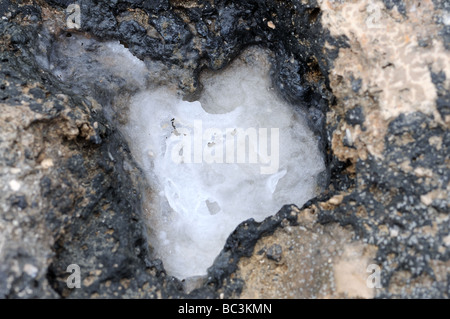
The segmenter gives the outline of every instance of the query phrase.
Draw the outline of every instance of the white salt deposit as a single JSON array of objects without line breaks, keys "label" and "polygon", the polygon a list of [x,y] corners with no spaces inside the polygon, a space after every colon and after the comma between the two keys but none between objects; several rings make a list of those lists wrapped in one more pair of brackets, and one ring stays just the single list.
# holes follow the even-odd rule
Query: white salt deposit
[{"label": "white salt deposit", "polygon": [[[223,72],[202,74],[204,89],[199,101],[190,103],[180,99],[176,91],[163,87],[146,91],[147,84],[156,86],[170,77],[150,61],[143,63],[118,42],[99,42],[76,35],[69,38],[63,37],[48,51],[40,57],[40,63],[65,82],[71,84],[76,92],[79,87],[96,91],[99,86],[116,98],[108,115],[113,121],[126,124],[118,124],[127,137],[132,152],[144,172],[151,191],[143,203],[147,213],[150,238],[156,257],[161,258],[168,273],[181,278],[204,275],[225,244],[226,239],[239,223],[250,218],[260,221],[276,212],[285,204],[302,205],[318,193],[316,176],[324,170],[324,163],[318,148],[316,139],[309,130],[301,113],[280,99],[271,87],[267,57],[264,52],[253,49],[245,53]],[[128,111],[126,95],[121,97],[121,92],[139,92],[132,97]]]},{"label": "white salt deposit", "polygon": [[271,88],[268,63],[263,53],[253,51],[235,62],[224,72],[203,76],[204,90],[199,102],[186,102],[178,98],[175,92],[162,88],[137,94],[131,101],[129,122],[125,129],[132,152],[139,162],[153,191],[146,203],[151,231],[151,242],[155,249],[157,257],[161,258],[168,273],[179,278],[203,275],[223,247],[227,237],[242,221],[252,218],[258,221],[276,213],[284,204],[296,204],[300,206],[317,194],[317,175],[324,170],[324,164],[315,138],[308,128],[301,114],[279,98]]}]

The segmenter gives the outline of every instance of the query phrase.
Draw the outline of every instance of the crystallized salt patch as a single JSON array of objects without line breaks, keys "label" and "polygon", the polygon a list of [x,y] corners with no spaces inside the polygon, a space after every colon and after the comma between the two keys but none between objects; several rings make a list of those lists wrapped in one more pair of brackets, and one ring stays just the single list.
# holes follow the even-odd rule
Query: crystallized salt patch
[{"label": "crystallized salt patch", "polygon": [[157,257],[161,258],[168,273],[179,278],[204,275],[224,246],[226,239],[238,224],[250,218],[260,221],[277,212],[284,204],[296,204],[300,206],[317,194],[317,175],[324,170],[324,163],[317,145],[317,140],[310,131],[301,113],[279,98],[271,86],[267,57],[261,52],[252,51],[243,58],[237,60],[226,70],[216,74],[208,74],[202,78],[204,89],[199,101],[191,102],[183,101],[167,87],[139,93],[131,99],[129,124],[124,128],[132,152],[144,171],[152,192],[145,200],[150,232],[150,241]]},{"label": "crystallized salt patch", "polygon": [[[276,212],[285,204],[302,205],[317,194],[317,175],[324,170],[324,162],[317,145],[317,140],[310,131],[301,112],[280,99],[271,85],[267,55],[261,50],[254,48],[247,51],[224,71],[217,73],[203,73],[201,80],[204,88],[198,101],[188,102],[181,100],[175,90],[162,86],[146,91],[147,86],[157,86],[164,74],[163,65],[140,61],[117,41],[101,42],[75,34],[71,37],[61,37],[50,53],[38,57],[41,65],[63,81],[71,84],[74,92],[81,93],[87,90],[103,99],[107,117],[121,128],[126,137],[133,155],[144,172],[151,193],[143,192],[150,243],[156,257],[161,258],[168,273],[181,278],[204,275],[224,246],[226,239],[238,224],[250,218],[260,221]],[[14,180],[9,183],[11,190],[20,190],[20,183]],[[128,108],[128,94],[135,91]],[[41,162],[43,167],[51,166],[50,160]]]}]

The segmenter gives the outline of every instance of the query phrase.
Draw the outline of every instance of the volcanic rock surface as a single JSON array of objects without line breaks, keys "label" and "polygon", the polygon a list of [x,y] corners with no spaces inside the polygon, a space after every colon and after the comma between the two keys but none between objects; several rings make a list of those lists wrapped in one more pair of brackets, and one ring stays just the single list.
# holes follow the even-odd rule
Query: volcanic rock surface
[{"label": "volcanic rock surface", "polygon": [[[259,1],[155,0],[79,1],[81,21],[79,28],[67,27],[69,0],[23,1],[4,0],[0,4],[0,239],[0,298],[167,298],[171,297],[226,298],[359,298],[448,298],[450,293],[449,147],[450,99],[450,8],[446,0],[391,0],[333,1],[329,0]],[[188,99],[195,99],[201,89],[199,75],[202,69],[218,70],[225,67],[246,47],[256,44],[273,52],[272,80],[280,94],[289,102],[307,112],[310,128],[319,137],[329,175],[322,181],[325,191],[299,208],[289,203],[263,222],[243,221],[231,235],[205,278],[183,282],[166,274],[162,262],[152,258],[141,206],[141,193],[145,183],[124,139],[104,110],[115,99],[133,94],[133,90],[105,77],[87,86],[64,82],[41,66],[51,57],[61,38],[78,34],[97,41],[118,40],[141,60],[149,60],[167,68],[160,81],[175,81]],[[67,266],[77,264],[81,267],[82,289],[69,289],[66,284]],[[372,273],[370,265],[375,265],[381,275],[379,288],[371,288],[366,281]]]}]

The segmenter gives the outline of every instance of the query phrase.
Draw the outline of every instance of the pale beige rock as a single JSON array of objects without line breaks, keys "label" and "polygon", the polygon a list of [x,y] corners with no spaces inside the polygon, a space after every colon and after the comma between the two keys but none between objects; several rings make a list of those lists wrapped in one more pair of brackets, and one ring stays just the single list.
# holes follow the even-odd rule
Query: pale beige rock
[{"label": "pale beige rock", "polygon": [[[290,226],[277,230],[272,236],[262,238],[256,245],[253,256],[249,258],[242,258],[238,265],[237,277],[244,279],[245,283],[241,298],[374,298],[376,289],[367,287],[366,282],[370,274],[366,271],[368,266],[373,263],[376,252],[376,247],[352,240],[352,232],[335,224],[324,226],[316,223],[314,215],[310,209],[302,211],[299,215],[299,226]],[[267,258],[266,252],[274,243],[282,246],[282,257],[280,261],[274,261]]]}]

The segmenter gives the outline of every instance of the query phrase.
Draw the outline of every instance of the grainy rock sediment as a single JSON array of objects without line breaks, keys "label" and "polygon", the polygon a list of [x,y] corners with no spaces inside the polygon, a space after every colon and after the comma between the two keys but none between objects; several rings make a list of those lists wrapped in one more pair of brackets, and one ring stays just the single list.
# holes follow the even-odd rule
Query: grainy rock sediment
[{"label": "grainy rock sediment", "polygon": [[[324,297],[448,298],[450,293],[449,147],[450,97],[450,9],[446,1],[390,1],[372,0],[339,2],[330,0],[288,1],[126,1],[80,1],[81,24],[79,29],[68,29],[66,7],[73,2],[54,0],[30,2],[6,0],[0,4],[0,203],[0,298],[99,298],[238,297],[275,298]],[[65,83],[42,67],[42,57],[51,56],[60,38],[74,34],[88,37],[97,41],[118,40],[140,59],[149,59],[166,67],[166,77],[161,81],[175,81],[187,97],[193,99],[201,90],[199,75],[202,69],[220,70],[249,45],[259,45],[273,51],[273,82],[280,94],[295,107],[306,109],[310,127],[316,133],[325,156],[328,169],[321,182],[325,191],[301,207],[289,204],[263,222],[245,221],[231,234],[204,281],[198,280],[188,296],[179,280],[166,275],[161,261],[152,259],[140,205],[144,181],[120,133],[102,112],[112,98],[134,94],[115,83],[80,86]],[[67,266],[76,263],[82,268],[82,289],[69,289],[66,284]],[[381,288],[373,289],[366,284],[367,265],[379,266],[381,277]]]}]

